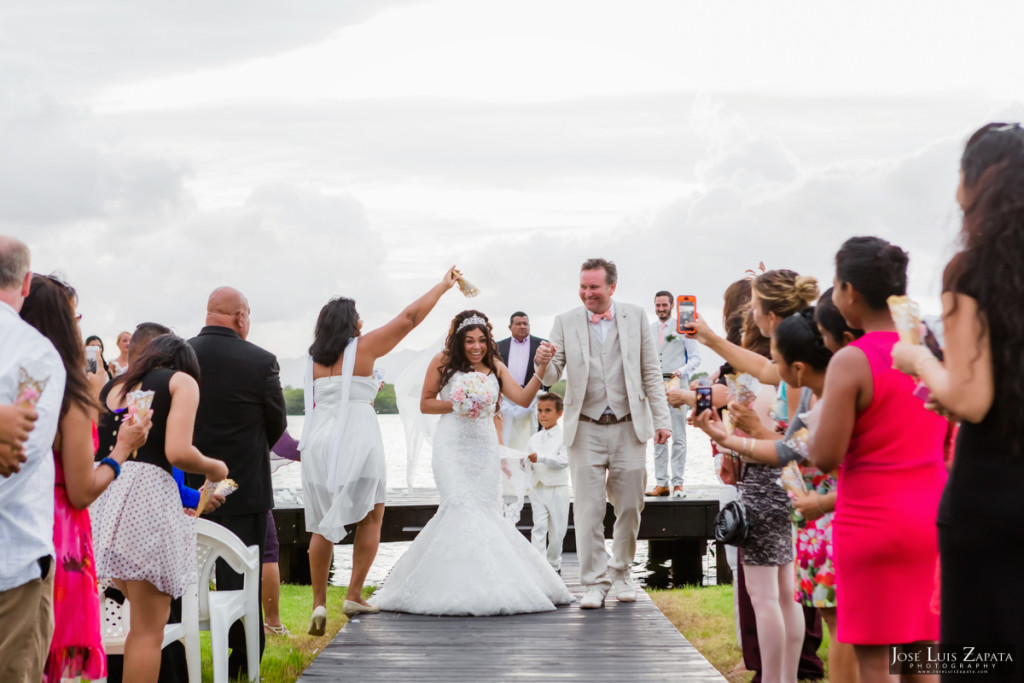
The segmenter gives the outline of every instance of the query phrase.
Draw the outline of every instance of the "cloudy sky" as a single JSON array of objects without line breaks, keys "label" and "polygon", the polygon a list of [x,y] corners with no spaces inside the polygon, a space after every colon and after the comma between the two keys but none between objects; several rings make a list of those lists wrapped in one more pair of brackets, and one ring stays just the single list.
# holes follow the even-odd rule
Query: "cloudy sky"
[{"label": "cloudy sky", "polygon": [[[1022,5],[1002,2],[858,3],[550,0],[347,0],[172,2],[8,0],[0,5],[0,231],[28,241],[37,271],[60,271],[80,290],[84,332],[107,339],[143,320],[159,320],[189,337],[202,325],[208,291],[227,283],[246,292],[253,308],[252,340],[286,359],[304,356],[318,309],[334,294],[353,295],[368,326],[382,324],[456,263],[484,292],[471,303],[504,324],[511,311],[525,309],[543,336],[555,314],[576,305],[577,264],[591,255],[612,258],[620,267],[619,299],[648,305],[657,289],[696,295],[702,314],[718,319],[723,288],[759,261],[832,280],[831,257],[844,239],[855,234],[880,234],[911,251],[912,295],[934,312],[941,266],[952,252],[959,218],[953,199],[959,152],[967,135],[985,121],[1024,119]],[[403,347],[419,348],[437,338],[468,301],[453,292]]]}]

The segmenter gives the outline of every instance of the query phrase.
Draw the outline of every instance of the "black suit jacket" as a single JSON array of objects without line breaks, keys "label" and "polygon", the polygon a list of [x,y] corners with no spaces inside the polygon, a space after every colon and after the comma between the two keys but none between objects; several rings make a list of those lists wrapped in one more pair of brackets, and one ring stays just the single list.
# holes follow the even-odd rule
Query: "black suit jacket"
[{"label": "black suit jacket", "polygon": [[[530,360],[528,364],[523,386],[531,380],[534,375],[534,367],[533,360],[538,349],[543,340],[530,334],[529,338],[530,342]],[[509,361],[510,347],[512,338],[510,337],[497,342],[498,351],[507,367]]]},{"label": "black suit jacket", "polygon": [[[200,365],[200,397],[193,442],[204,455],[224,461],[229,469],[229,476],[240,486],[211,517],[263,513],[274,507],[269,456],[270,448],[281,437],[286,427],[286,412],[276,356],[242,339],[231,329],[218,326],[206,326],[189,343],[195,351]],[[202,475],[189,474],[190,485],[197,487],[205,481]]]}]

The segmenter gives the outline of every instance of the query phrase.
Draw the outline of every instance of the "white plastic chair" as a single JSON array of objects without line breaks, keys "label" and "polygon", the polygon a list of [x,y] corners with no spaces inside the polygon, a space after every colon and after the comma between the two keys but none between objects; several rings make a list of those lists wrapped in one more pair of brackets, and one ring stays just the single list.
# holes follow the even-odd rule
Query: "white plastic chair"
[{"label": "white plastic chair", "polygon": [[[225,527],[200,517],[197,522],[198,582],[198,629],[210,631],[214,683],[228,683],[228,634],[231,624],[242,618],[246,639],[248,672],[251,681],[258,681],[260,664],[259,635],[262,624],[260,619],[259,588],[261,561],[257,545],[245,547],[240,539]],[[244,575],[244,588],[239,590],[209,590],[218,558],[223,559],[234,570]]]},{"label": "white plastic chair", "polygon": [[[189,683],[201,683],[201,659],[198,622],[198,592],[196,584],[190,584],[182,598],[182,616],[181,623],[167,624],[164,629],[164,634],[161,649],[176,641],[181,641],[185,645]],[[126,598],[122,605],[109,598],[104,597],[102,603],[102,632],[104,648],[107,654],[123,655],[126,637],[130,629],[130,603]]]}]

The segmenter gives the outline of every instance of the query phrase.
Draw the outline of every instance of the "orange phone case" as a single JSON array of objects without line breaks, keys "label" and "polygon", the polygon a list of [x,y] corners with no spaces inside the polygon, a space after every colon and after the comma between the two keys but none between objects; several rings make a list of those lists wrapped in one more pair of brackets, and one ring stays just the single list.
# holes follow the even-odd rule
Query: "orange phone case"
[{"label": "orange phone case", "polygon": [[683,318],[679,314],[680,307],[684,304],[692,304],[693,310],[693,319],[696,321],[697,317],[696,298],[693,296],[685,295],[681,295],[677,297],[676,311],[677,317],[677,330],[680,334],[684,334],[691,337],[694,333],[686,330],[683,327]]}]

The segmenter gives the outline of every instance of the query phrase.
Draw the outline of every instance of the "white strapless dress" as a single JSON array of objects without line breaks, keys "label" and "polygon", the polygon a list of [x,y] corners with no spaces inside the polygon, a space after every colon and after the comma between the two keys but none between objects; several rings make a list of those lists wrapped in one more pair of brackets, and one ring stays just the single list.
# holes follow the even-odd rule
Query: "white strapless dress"
[{"label": "white strapless dress", "polygon": [[[307,530],[321,535],[335,543],[339,543],[346,534],[345,526],[359,522],[379,503],[386,503],[386,463],[383,441],[376,413],[371,403],[378,391],[379,381],[374,377],[352,376],[347,419],[341,452],[332,452],[332,440],[341,407],[343,380],[341,376],[319,378],[313,382],[315,402],[310,432],[303,435],[301,466],[304,507]],[[331,459],[337,459],[338,483],[333,489],[328,485]]]},{"label": "white strapless dress", "polygon": [[[448,413],[441,417],[434,437],[432,467],[440,498],[439,509],[398,562],[370,602],[383,610],[434,615],[471,615],[478,616],[549,611],[572,600],[565,584],[531,543],[502,515],[500,491],[500,465],[496,431],[491,417],[472,419]],[[450,398],[451,381],[441,391],[442,400]],[[497,384],[494,374],[487,380]]]}]

